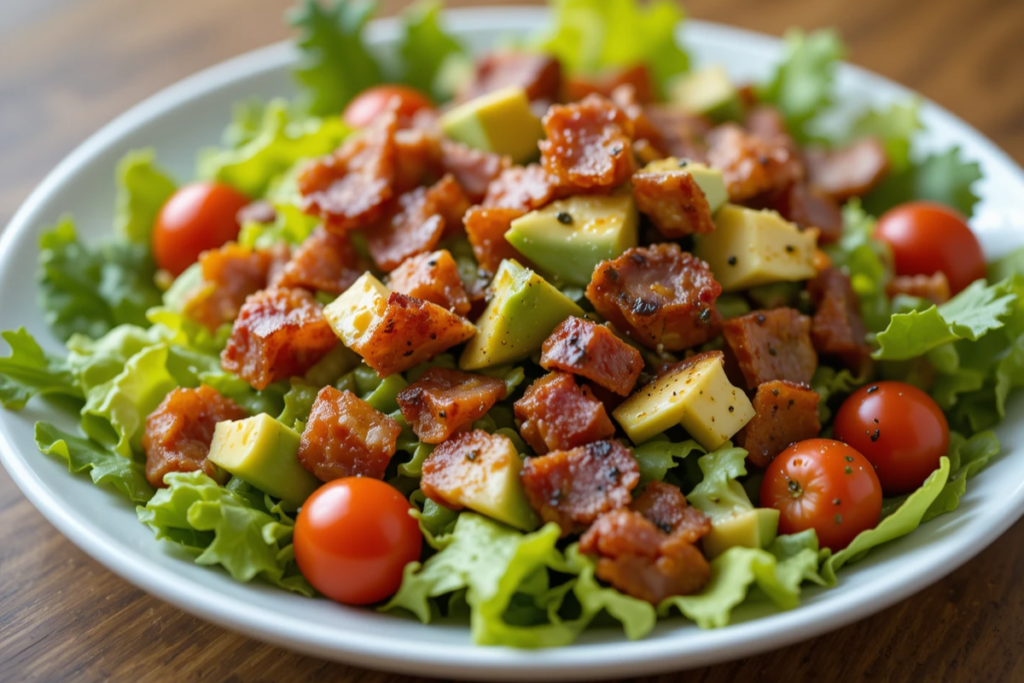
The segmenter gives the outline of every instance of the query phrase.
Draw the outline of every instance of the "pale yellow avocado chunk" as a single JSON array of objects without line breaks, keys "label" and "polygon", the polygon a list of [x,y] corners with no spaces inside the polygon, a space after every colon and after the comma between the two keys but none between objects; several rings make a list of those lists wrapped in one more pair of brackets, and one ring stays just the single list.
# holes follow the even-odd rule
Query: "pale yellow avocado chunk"
[{"label": "pale yellow avocado chunk", "polygon": [[814,264],[818,230],[813,228],[801,230],[774,211],[751,209],[728,204],[719,210],[715,217],[715,231],[697,236],[694,255],[706,262],[725,292],[730,292],[778,282],[792,282],[810,279],[817,273]]},{"label": "pale yellow avocado chunk", "polygon": [[461,370],[478,370],[522,359],[539,350],[555,327],[570,316],[583,316],[584,312],[580,307],[536,273],[513,260],[504,260],[500,266],[489,290],[490,302],[477,323],[478,333],[468,341],[459,361]]},{"label": "pale yellow avocado chunk", "polygon": [[562,282],[580,286],[589,285],[596,266],[603,261],[613,259],[638,244],[638,214],[631,194],[606,195],[581,195],[557,201],[512,221],[511,228],[505,235],[505,239],[547,275],[552,275]]},{"label": "pale yellow avocado chunk", "polygon": [[473,99],[450,110],[441,117],[441,124],[444,134],[449,138],[477,149],[510,156],[515,163],[527,162],[538,155],[538,142],[543,138],[544,132],[540,120],[532,113],[525,90],[520,87],[510,86]]},{"label": "pale yellow avocado chunk", "polygon": [[708,452],[719,448],[746,424],[756,414],[745,393],[730,383],[725,374],[723,359],[721,353],[708,353],[688,364],[656,379],[636,392],[612,413],[634,444],[640,444],[676,425],[680,425]]},{"label": "pale yellow avocado chunk", "polygon": [[270,495],[296,507],[300,506],[322,484],[315,476],[302,467],[297,457],[301,437],[296,431],[264,413],[247,419],[217,423],[208,457],[211,461],[233,475]]},{"label": "pale yellow avocado chunk", "polygon": [[371,328],[374,322],[384,315],[390,295],[390,290],[368,271],[335,300],[324,308],[324,316],[335,333],[346,347],[353,349]]},{"label": "pale yellow avocado chunk", "polygon": [[717,121],[736,119],[741,118],[742,108],[737,91],[723,66],[712,66],[678,76],[669,83],[668,88],[669,101],[691,113],[707,116]]},{"label": "pale yellow avocado chunk", "polygon": [[713,559],[732,547],[765,548],[773,542],[777,534],[780,511],[770,508],[756,508],[736,512],[717,518],[712,517],[712,531],[701,540],[707,559]]},{"label": "pale yellow avocado chunk", "polygon": [[727,203],[728,195],[722,172],[718,169],[711,168],[703,164],[673,157],[669,157],[651,162],[644,167],[641,172],[664,173],[679,173],[691,176],[703,192],[711,210],[712,215]]}]

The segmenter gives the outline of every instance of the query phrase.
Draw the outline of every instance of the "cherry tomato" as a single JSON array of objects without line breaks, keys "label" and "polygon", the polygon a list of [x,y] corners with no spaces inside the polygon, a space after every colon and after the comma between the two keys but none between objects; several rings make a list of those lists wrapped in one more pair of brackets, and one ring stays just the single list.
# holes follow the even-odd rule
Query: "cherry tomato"
[{"label": "cherry tomato", "polygon": [[296,562],[303,575],[317,590],[335,601],[352,605],[364,605],[378,602],[393,595],[401,584],[404,566],[420,558],[422,537],[417,520],[408,514],[412,506],[397,490],[380,480],[357,477],[349,477],[331,481],[320,488],[304,503],[297,517],[293,539]]},{"label": "cherry tomato", "polygon": [[903,382],[885,381],[863,387],[852,394],[842,405],[836,415],[834,426],[835,436],[863,454],[873,465],[886,495],[904,494],[917,489],[940,464],[940,458],[947,453],[949,445],[949,427],[945,416],[936,402],[922,390]]},{"label": "cherry tomato", "polygon": [[760,490],[760,505],[780,510],[779,534],[792,534],[811,528],[815,529],[820,545],[836,552],[844,548],[862,531],[873,528],[878,524],[882,502],[882,489],[872,465],[863,455],[844,443],[828,439],[811,439],[794,444],[777,456],[767,468]]},{"label": "cherry tomato", "polygon": [[240,228],[236,216],[239,210],[250,202],[249,198],[228,185],[209,182],[199,182],[184,186],[174,193],[165,203],[161,209],[154,227],[152,242],[154,256],[158,266],[176,276],[197,261],[203,251],[217,248],[238,237]]},{"label": "cherry tomato", "polygon": [[342,115],[343,120],[350,126],[354,128],[360,128],[369,124],[377,117],[386,111],[391,103],[392,99],[396,99],[397,113],[400,119],[411,119],[419,110],[433,108],[430,100],[417,90],[406,86],[396,85],[382,85],[369,88],[353,99],[348,105]]},{"label": "cherry tomato", "polygon": [[975,280],[986,277],[985,261],[980,244],[961,214],[951,208],[932,202],[910,202],[897,207],[883,214],[878,223],[875,236],[893,247],[896,275],[930,275],[940,271],[945,274],[953,294],[960,292]]}]

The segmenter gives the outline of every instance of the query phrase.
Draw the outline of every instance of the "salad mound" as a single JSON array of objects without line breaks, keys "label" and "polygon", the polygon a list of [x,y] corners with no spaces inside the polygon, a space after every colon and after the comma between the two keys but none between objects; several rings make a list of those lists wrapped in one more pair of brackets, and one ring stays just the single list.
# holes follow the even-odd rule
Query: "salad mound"
[{"label": "salad mound", "polygon": [[789,33],[784,57],[764,83],[737,84],[719,66],[694,66],[677,36],[682,13],[673,2],[558,0],[549,28],[476,57],[444,30],[439,4],[423,1],[404,12],[396,51],[385,61],[362,41],[370,3],[302,1],[288,17],[299,32],[298,99],[240,102],[219,146],[199,151],[196,177],[183,185],[160,168],[152,150],[133,150],[118,164],[115,232],[99,244],[82,243],[70,215],[41,235],[39,303],[67,355],[50,355],[24,328],[2,333],[12,355],[0,359],[0,402],[11,411],[38,397],[80,416],[80,434],[36,423],[38,448],[137,504],[137,517],[163,538],[243,582],[257,579],[294,592],[416,617],[467,621],[476,644],[533,648],[569,645],[587,628],[617,623],[629,639],[646,636],[659,618],[680,614],[703,628],[726,627],[742,603],[767,599],[779,609],[795,608],[804,585],[835,586],[840,568],[958,506],[971,478],[1000,452],[995,433],[1011,391],[1024,384],[1024,251],[987,265],[968,226],[981,169],[955,149],[923,155],[912,144],[920,123],[916,100],[835,122],[833,76],[844,49],[834,32]]}]

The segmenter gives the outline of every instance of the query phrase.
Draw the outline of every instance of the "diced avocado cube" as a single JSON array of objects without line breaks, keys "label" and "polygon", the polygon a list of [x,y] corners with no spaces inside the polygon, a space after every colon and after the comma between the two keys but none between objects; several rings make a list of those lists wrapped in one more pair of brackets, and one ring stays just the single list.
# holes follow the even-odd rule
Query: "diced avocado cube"
[{"label": "diced avocado cube", "polygon": [[773,542],[777,534],[780,511],[770,508],[755,508],[749,510],[739,511],[723,517],[712,519],[712,531],[701,540],[707,558],[712,559],[734,546],[754,548],[765,548]]},{"label": "diced avocado cube", "polygon": [[715,215],[716,230],[697,237],[693,254],[706,262],[725,292],[741,290],[776,282],[793,282],[810,279],[817,274],[814,263],[818,231],[812,228],[801,230],[774,211],[751,209],[728,204]]},{"label": "diced avocado cube", "polygon": [[673,157],[652,161],[644,167],[641,172],[668,173],[683,173],[691,176],[703,192],[713,215],[728,201],[728,195],[722,172],[718,169],[711,168],[703,164]]},{"label": "diced avocado cube", "polygon": [[331,303],[325,307],[323,313],[332,329],[346,347],[353,348],[370,329],[375,321],[383,316],[391,291],[368,271]]},{"label": "diced avocado cube", "polygon": [[296,507],[300,506],[322,483],[302,466],[297,457],[300,440],[299,433],[266,414],[262,413],[248,419],[222,422],[216,426],[208,458],[217,465],[233,475],[270,495]]},{"label": "diced avocado cube", "polygon": [[725,372],[722,352],[706,352],[694,357],[687,363],[656,379],[636,392],[613,412],[613,416],[634,443],[640,444],[676,425],[680,425],[703,447],[709,451],[717,449],[743,427],[756,414],[751,403],[744,392],[730,383]]},{"label": "diced avocado cube", "polygon": [[461,370],[478,370],[519,360],[539,350],[554,328],[568,317],[585,315],[580,307],[533,271],[508,258],[501,264],[489,290],[490,302],[477,323],[478,333],[469,340],[459,360]]},{"label": "diced avocado cube", "polygon": [[638,244],[638,215],[632,196],[627,193],[607,196],[577,196],[554,202],[542,209],[531,212],[513,221],[504,238],[544,273],[564,283],[581,286],[589,285],[595,267],[603,261],[613,259]]},{"label": "diced avocado cube", "polygon": [[531,111],[528,98],[523,88],[511,86],[473,99],[450,110],[441,117],[441,125],[445,135],[451,139],[477,149],[509,156],[517,163],[525,163],[538,155],[538,142],[543,138],[544,132],[540,121]]},{"label": "diced avocado cube", "polygon": [[742,106],[736,89],[724,68],[720,66],[713,66],[680,75],[668,84],[669,101],[691,113],[708,116],[717,122],[739,119],[742,114]]}]

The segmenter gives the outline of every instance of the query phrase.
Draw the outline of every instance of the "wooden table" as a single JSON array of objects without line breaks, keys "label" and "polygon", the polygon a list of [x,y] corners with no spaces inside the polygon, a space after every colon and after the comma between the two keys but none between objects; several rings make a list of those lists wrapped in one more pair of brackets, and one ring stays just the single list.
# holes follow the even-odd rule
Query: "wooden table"
[{"label": "wooden table", "polygon": [[[19,204],[50,168],[88,135],[124,109],[194,71],[289,35],[279,18],[290,0],[175,0],[171,2],[115,0],[0,0],[0,226],[7,222]],[[360,681],[379,683],[412,679],[355,669],[292,653],[210,625],[141,592],[91,560],[47,524],[0,469],[0,681]],[[790,25],[839,27],[851,48],[853,61],[914,88],[967,120],[1024,163],[1024,40],[1024,3],[1019,0],[857,0],[690,0],[691,15],[780,35]],[[1024,680],[1024,525],[1022,521],[964,567],[899,605],[834,633],[786,649],[686,674],[690,681],[770,680]],[[384,11],[393,12],[405,2],[384,1]]]}]

